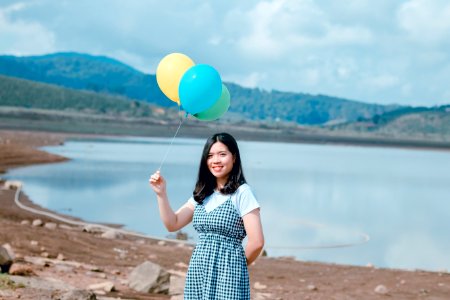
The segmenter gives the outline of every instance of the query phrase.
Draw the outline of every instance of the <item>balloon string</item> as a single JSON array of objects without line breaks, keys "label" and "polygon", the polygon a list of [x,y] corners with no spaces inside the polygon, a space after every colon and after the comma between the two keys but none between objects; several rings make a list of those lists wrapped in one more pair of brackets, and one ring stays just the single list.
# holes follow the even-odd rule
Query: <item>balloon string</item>
[{"label": "balloon string", "polygon": [[180,119],[180,121],[177,129],[174,136],[173,137],[169,145],[169,146],[166,151],[162,161],[158,169],[158,171],[160,171],[164,163],[171,148],[173,144],[174,140],[178,133],[180,129],[182,124],[186,118],[187,116],[187,112],[186,115]]}]

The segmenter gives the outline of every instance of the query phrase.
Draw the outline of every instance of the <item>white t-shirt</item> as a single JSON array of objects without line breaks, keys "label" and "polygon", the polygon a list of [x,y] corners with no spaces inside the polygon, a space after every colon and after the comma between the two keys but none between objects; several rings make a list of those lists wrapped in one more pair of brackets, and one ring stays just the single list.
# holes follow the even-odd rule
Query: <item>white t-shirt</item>
[{"label": "white t-shirt", "polygon": [[[230,197],[233,204],[241,217],[245,216],[247,214],[253,210],[260,207],[260,206],[248,184],[242,184],[236,191],[236,192],[230,195],[225,195],[215,190],[214,193],[204,199],[203,204],[205,205],[205,209],[208,213],[213,210],[222,204]],[[195,206],[199,204],[192,197],[187,201]]]}]

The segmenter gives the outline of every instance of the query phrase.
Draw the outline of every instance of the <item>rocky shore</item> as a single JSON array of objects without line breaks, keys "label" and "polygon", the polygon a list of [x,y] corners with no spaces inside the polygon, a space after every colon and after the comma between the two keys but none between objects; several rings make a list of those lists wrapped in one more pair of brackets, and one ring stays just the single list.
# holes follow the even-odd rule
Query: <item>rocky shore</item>
[{"label": "rocky shore", "polygon": [[[81,220],[48,211],[35,205],[24,193],[18,192],[19,183],[1,181],[0,186],[0,269],[0,299],[182,299],[182,288],[192,246],[180,241],[153,240],[143,236],[128,234],[117,227],[107,227],[96,224],[86,224]],[[450,274],[446,271],[436,272],[383,269],[372,266],[361,267],[300,261],[288,257],[282,258],[260,257],[250,269],[252,299],[450,299]],[[55,156],[36,149],[40,146],[61,144],[71,135],[40,132],[12,131],[2,130],[0,134],[0,171],[5,172],[10,168],[38,163],[50,163],[64,161],[63,157]],[[27,207],[48,213],[40,214],[18,207],[17,202]]]}]

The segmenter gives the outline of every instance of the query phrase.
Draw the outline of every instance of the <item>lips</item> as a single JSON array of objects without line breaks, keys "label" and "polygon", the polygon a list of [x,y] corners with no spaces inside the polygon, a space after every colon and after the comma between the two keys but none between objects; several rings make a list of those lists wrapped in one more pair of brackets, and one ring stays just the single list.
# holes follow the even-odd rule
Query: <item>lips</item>
[{"label": "lips", "polygon": [[217,172],[221,171],[223,168],[223,166],[213,166],[212,169]]}]

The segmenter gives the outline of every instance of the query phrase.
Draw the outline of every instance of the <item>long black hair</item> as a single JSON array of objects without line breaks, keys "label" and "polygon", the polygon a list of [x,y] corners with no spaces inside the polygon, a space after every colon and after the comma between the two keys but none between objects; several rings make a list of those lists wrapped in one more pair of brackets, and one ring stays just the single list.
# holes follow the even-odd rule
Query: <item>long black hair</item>
[{"label": "long black hair", "polygon": [[207,163],[208,155],[213,144],[220,142],[227,146],[228,150],[231,152],[234,158],[234,162],[233,167],[229,174],[227,183],[224,186],[220,191],[223,194],[229,195],[234,193],[240,186],[246,182],[243,172],[239,150],[237,143],[233,136],[227,133],[217,133],[208,138],[204,146],[199,168],[197,181],[193,193],[193,197],[197,203],[201,204],[205,198],[213,193],[217,183],[216,178],[209,170]]}]

